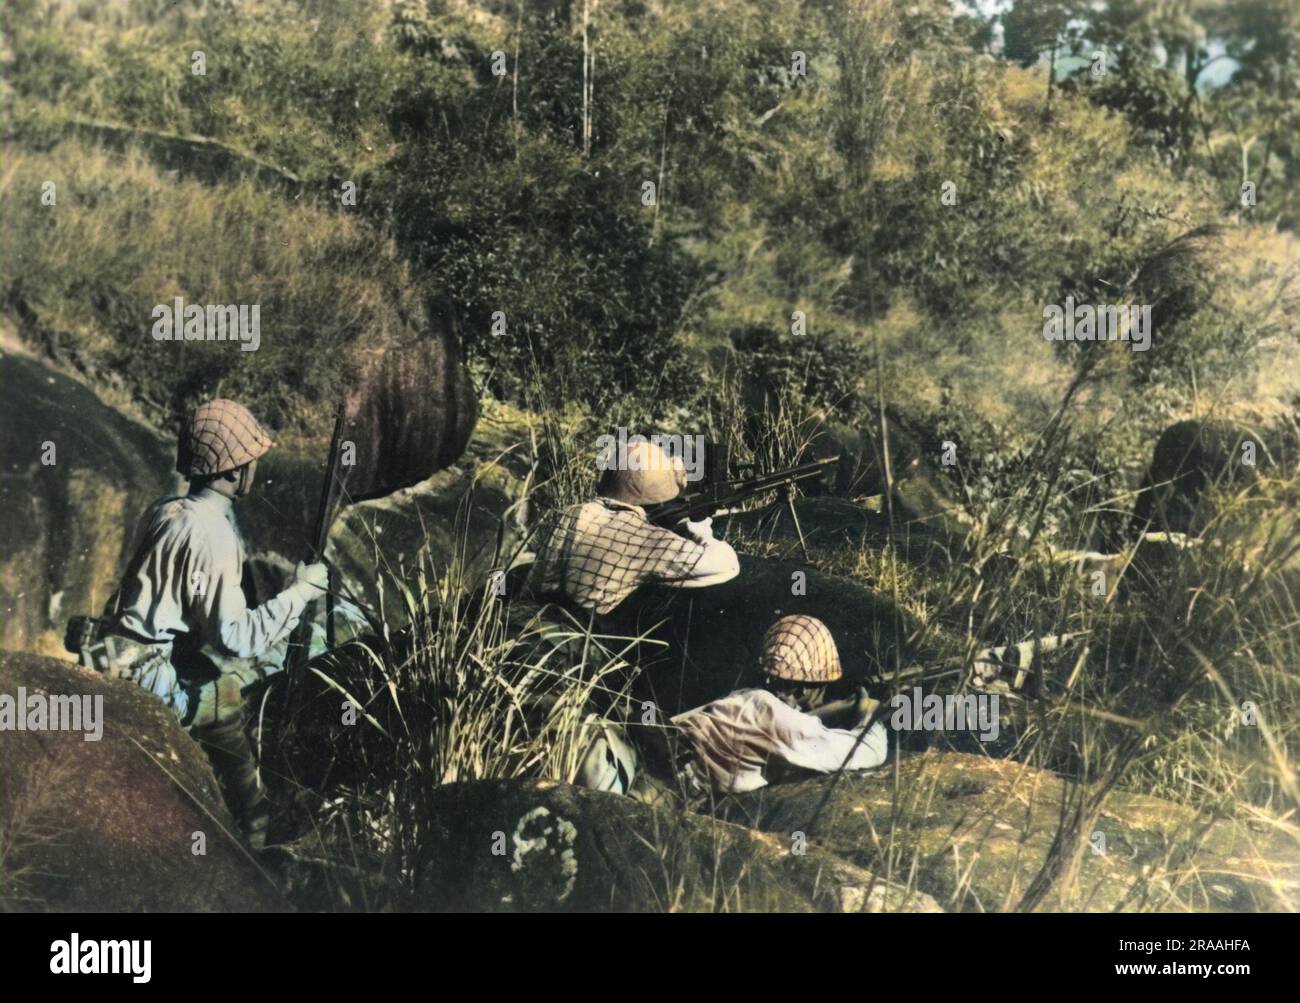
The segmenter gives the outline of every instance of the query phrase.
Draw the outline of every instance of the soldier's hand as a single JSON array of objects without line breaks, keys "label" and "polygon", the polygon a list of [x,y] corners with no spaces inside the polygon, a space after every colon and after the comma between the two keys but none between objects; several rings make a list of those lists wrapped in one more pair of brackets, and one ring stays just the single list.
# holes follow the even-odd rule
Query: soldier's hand
[{"label": "soldier's hand", "polygon": [[685,526],[686,530],[689,535],[700,543],[707,543],[713,539],[712,528],[712,518],[707,516],[704,520],[697,521],[685,520]]},{"label": "soldier's hand", "polygon": [[859,719],[859,727],[867,725],[872,719],[881,705],[881,702],[870,695],[865,687],[858,687],[857,700],[855,709]]},{"label": "soldier's hand", "polygon": [[295,584],[302,584],[310,587],[305,592],[309,601],[323,594],[328,590],[329,582],[328,568],[324,563],[320,562],[309,564],[299,561],[295,570]]}]

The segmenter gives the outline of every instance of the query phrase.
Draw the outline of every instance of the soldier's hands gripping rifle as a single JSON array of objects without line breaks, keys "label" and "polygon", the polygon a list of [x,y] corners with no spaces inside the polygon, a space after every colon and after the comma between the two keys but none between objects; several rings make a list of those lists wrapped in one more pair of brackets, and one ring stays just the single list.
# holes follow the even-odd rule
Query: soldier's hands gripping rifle
[{"label": "soldier's hands gripping rifle", "polygon": [[734,506],[759,495],[820,476],[826,468],[838,462],[840,457],[834,456],[789,468],[747,478],[719,481],[647,509],[647,516],[653,524],[666,528],[676,529],[685,521],[694,522],[727,512]]}]

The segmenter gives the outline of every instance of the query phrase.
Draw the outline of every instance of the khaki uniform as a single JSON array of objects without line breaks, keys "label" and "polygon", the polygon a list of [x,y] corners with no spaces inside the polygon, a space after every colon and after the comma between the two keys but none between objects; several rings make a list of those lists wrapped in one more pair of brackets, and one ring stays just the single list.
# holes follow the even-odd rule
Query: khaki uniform
[{"label": "khaki uniform", "polygon": [[241,586],[245,550],[233,518],[231,500],[209,487],[184,497],[164,499],[146,514],[141,541],[105,614],[105,639],[81,654],[87,665],[141,686],[163,701],[208,752],[227,802],[255,846],[264,840],[268,814],[253,755],[245,730],[245,695],[249,688],[283,669],[288,639],[311,595],[311,588],[297,582],[260,606],[248,608]]},{"label": "khaki uniform", "polygon": [[716,792],[742,793],[768,785],[768,771],[776,764],[819,773],[869,769],[882,765],[888,754],[888,734],[882,722],[865,729],[850,730],[830,728],[813,716],[794,709],[773,694],[761,689],[743,689],[671,719],[689,739],[696,758],[692,765],[706,777]]}]

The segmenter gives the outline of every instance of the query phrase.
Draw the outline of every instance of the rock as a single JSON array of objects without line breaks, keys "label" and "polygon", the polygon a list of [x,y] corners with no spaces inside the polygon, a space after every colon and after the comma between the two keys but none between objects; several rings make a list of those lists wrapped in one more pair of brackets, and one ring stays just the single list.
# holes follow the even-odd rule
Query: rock
[{"label": "rock", "polygon": [[[896,813],[893,769],[826,777],[775,786],[722,801],[717,812],[731,821],[776,833],[804,830],[811,843],[879,874],[906,874],[916,868],[915,884],[946,908],[967,911],[1014,910],[1054,846],[1071,784],[1055,774],[1011,761],[951,753],[928,752],[901,760]],[[1142,908],[1173,911],[1265,911],[1297,909],[1300,859],[1294,839],[1278,831],[1254,831],[1238,821],[1208,822],[1183,805],[1117,790],[1110,792],[1081,856],[1076,879],[1058,879],[1037,907],[1049,911],[1104,911]],[[1104,840],[1104,853],[1091,851]]]},{"label": "rock", "polygon": [[174,491],[172,450],[150,429],[102,402],[89,388],[40,361],[7,352],[0,359],[0,382],[5,388],[0,419],[0,506],[7,520],[0,547],[0,646],[60,653],[66,620],[77,613],[98,613],[117,586],[139,519],[153,501]]},{"label": "rock", "polygon": [[[0,827],[6,843],[0,862],[0,900],[5,907],[27,910],[119,912],[258,911],[288,908],[275,886],[229,834],[238,831],[225,808],[205,753],[179,726],[163,704],[134,685],[106,678],[72,663],[35,655],[4,652],[0,657],[0,694],[16,696],[20,686],[29,694],[82,695],[102,698],[102,739],[86,742],[84,731],[0,731],[0,759],[5,780],[0,786]],[[206,853],[195,855],[196,833],[203,833]]]},{"label": "rock", "polygon": [[417,883],[420,903],[429,909],[463,911],[922,911],[941,911],[929,896],[908,893],[824,851],[804,848],[788,835],[774,836],[687,812],[653,808],[621,795],[597,792],[548,781],[496,780],[444,785],[431,798],[433,827]]},{"label": "rock", "polygon": [[1300,453],[1295,431],[1284,427],[1255,429],[1236,422],[1192,419],[1173,424],[1160,434],[1136,499],[1131,532],[1138,535],[1147,529],[1194,534],[1202,532],[1215,513],[1209,489],[1217,487],[1241,487],[1254,483],[1263,472],[1279,468],[1294,469]]},{"label": "rock", "polygon": [[[101,400],[90,388],[47,362],[25,355],[7,331],[0,375],[6,389],[0,414],[0,502],[12,523],[0,546],[0,645],[61,654],[64,626],[72,614],[98,614],[117,586],[141,518],[155,500],[182,492],[186,483],[174,473],[175,444]],[[422,343],[423,374],[439,384],[401,433],[406,452],[431,454],[423,469],[445,468],[413,488],[347,508],[335,526],[331,551],[351,585],[373,604],[377,599],[375,565],[409,563],[428,538],[435,563],[444,569],[460,546],[472,571],[484,572],[494,556],[502,514],[518,498],[526,461],[511,449],[528,440],[527,428],[516,411],[493,407],[490,421],[480,424],[477,401],[449,329],[439,329],[442,342]],[[253,559],[249,589],[256,600],[280,591],[294,564],[308,552],[329,439],[308,442],[279,435],[282,442],[261,461],[255,492],[237,505],[237,518]],[[402,476],[400,461],[380,455],[375,441],[356,443],[356,482]],[[395,407],[393,397],[411,394],[398,375],[381,372],[371,405],[384,411],[357,425],[372,432]],[[507,549],[515,539],[507,532],[502,539]]]}]

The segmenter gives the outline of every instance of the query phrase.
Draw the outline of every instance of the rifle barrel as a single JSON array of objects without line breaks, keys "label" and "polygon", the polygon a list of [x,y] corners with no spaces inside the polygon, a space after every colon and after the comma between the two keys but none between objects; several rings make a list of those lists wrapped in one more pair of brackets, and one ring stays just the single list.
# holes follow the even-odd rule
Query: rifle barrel
[{"label": "rifle barrel", "polygon": [[669,526],[697,514],[710,514],[753,496],[779,487],[815,476],[824,468],[840,459],[836,456],[742,480],[726,482],[686,495],[665,503],[650,517],[658,525]]},{"label": "rifle barrel", "polygon": [[783,470],[771,472],[730,482],[725,485],[733,490],[758,489],[767,484],[777,485],[792,480],[801,480],[816,475],[824,468],[839,461],[839,455],[815,461]]}]

